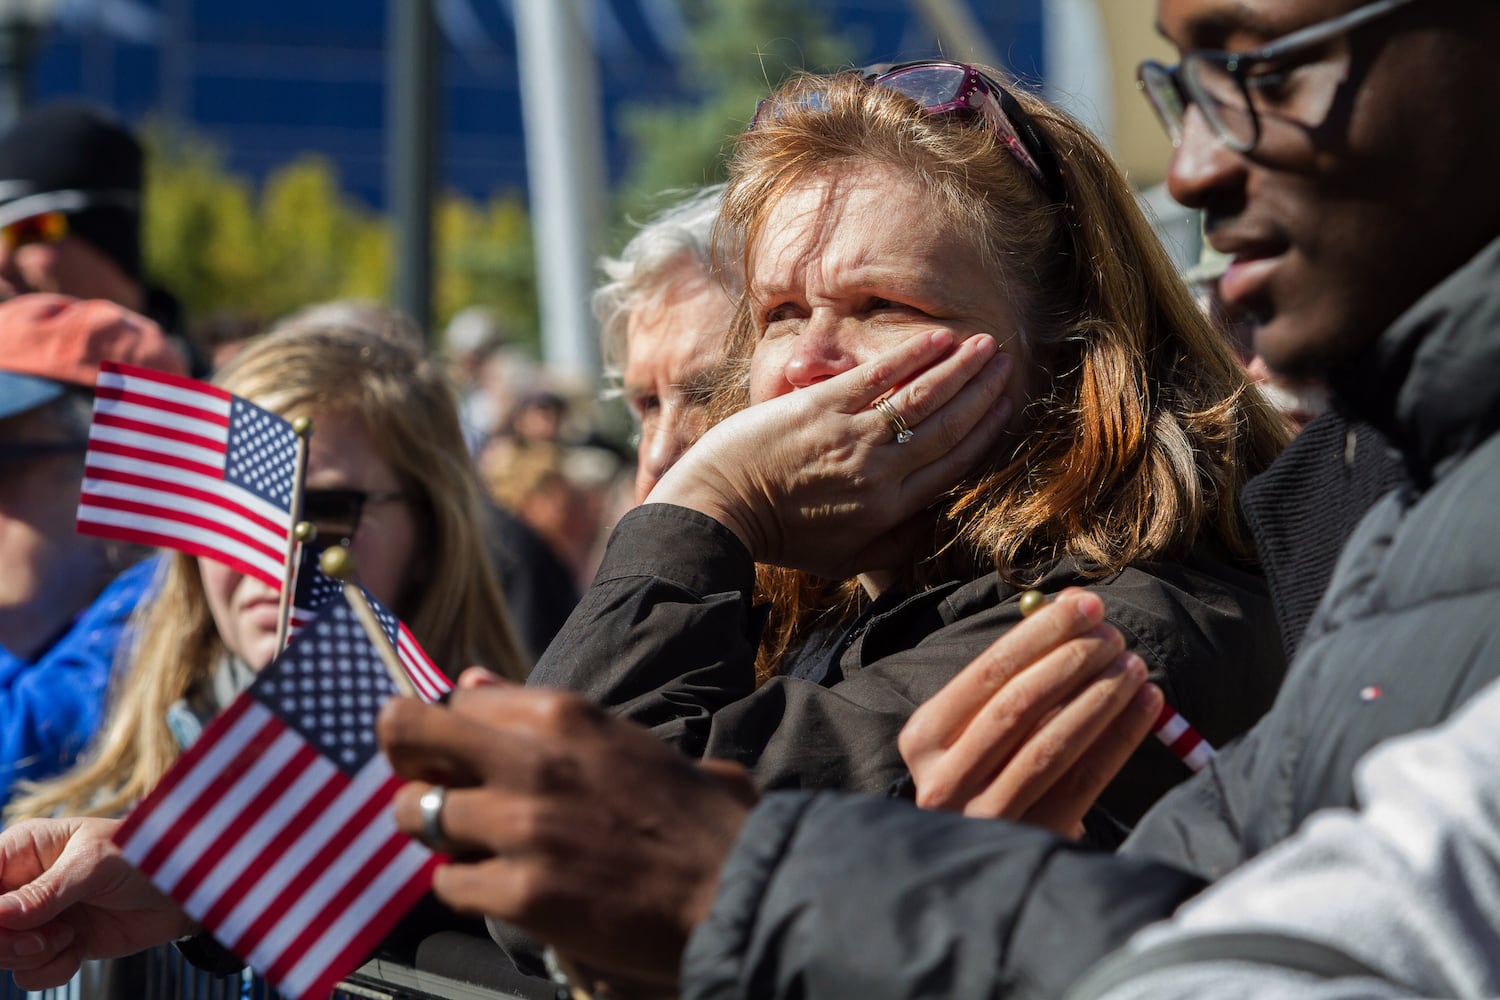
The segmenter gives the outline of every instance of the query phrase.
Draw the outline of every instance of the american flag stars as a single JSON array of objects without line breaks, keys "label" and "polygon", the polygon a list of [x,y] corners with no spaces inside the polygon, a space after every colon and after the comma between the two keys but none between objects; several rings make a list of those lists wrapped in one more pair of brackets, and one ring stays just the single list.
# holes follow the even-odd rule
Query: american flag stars
[{"label": "american flag stars", "polygon": [[294,476],[297,436],[287,421],[235,396],[231,404],[229,435],[229,461],[225,471],[225,479],[244,488],[270,503],[290,510]]},{"label": "american flag stars", "polygon": [[250,692],[300,732],[309,743],[348,772],[355,772],[375,753],[374,720],[382,702],[394,692],[394,686],[384,683],[383,666],[346,602],[339,600],[326,603],[318,629],[296,638],[286,652],[260,676]]}]

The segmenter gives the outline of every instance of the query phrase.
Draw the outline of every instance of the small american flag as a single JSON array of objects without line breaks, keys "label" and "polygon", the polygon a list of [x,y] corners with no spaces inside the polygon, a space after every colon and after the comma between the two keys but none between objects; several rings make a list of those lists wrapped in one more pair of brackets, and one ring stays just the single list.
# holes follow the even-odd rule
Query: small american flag
[{"label": "small american flag", "polygon": [[[395,648],[402,666],[422,699],[430,703],[439,701],[452,687],[452,682],[430,659],[405,624],[367,591],[360,588],[387,637]],[[318,551],[304,544],[299,560],[288,624],[289,635],[294,636],[315,618],[325,604],[342,593],[342,584],[323,573],[318,565]]]},{"label": "small american flag", "polygon": [[422,699],[430,703],[440,700],[452,687],[451,681],[433,664],[404,623],[366,592],[372,608],[384,631],[395,647],[399,658],[408,675]]},{"label": "small american flag", "polygon": [[288,632],[289,640],[314,620],[326,603],[341,594],[343,584],[321,572],[318,562],[321,552],[315,547],[305,544],[301,544],[288,620]]},{"label": "small american flag", "polygon": [[395,688],[347,602],[340,596],[328,601],[319,615],[206,730],[126,819],[113,838],[126,857],[216,938],[293,1000],[327,996],[339,980],[358,965],[428,887],[439,857],[395,828],[389,803],[400,784],[374,742],[374,716]]},{"label": "small american flag", "polygon": [[219,561],[280,590],[287,535],[290,529],[297,437],[289,422],[221,389],[192,379],[105,361],[100,366],[77,522],[80,533],[170,548]]},{"label": "small american flag", "polygon": [[1202,770],[1216,755],[1215,749],[1176,710],[1164,702],[1152,726],[1153,734],[1186,765],[1195,772]]}]

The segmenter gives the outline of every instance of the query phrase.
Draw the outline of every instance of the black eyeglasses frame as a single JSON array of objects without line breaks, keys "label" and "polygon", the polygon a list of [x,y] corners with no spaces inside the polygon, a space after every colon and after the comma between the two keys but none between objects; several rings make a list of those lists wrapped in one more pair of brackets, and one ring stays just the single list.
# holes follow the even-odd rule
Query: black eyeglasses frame
[{"label": "black eyeglasses frame", "polygon": [[[1255,107],[1248,82],[1250,71],[1259,64],[1277,62],[1318,47],[1408,5],[1414,0],[1375,0],[1345,13],[1292,32],[1256,49],[1236,52],[1203,49],[1184,52],[1177,64],[1169,66],[1153,60],[1143,60],[1137,67],[1137,85],[1153,108],[1175,147],[1180,145],[1184,118],[1190,106],[1197,106],[1221,142],[1238,153],[1248,153],[1259,144],[1261,132],[1260,116]],[[1216,67],[1234,82],[1239,92],[1242,108],[1250,124],[1249,137],[1236,136],[1212,109],[1215,100],[1195,83],[1196,77],[1184,69],[1196,61]],[[1169,110],[1163,99],[1162,90],[1170,84],[1181,110]]]}]

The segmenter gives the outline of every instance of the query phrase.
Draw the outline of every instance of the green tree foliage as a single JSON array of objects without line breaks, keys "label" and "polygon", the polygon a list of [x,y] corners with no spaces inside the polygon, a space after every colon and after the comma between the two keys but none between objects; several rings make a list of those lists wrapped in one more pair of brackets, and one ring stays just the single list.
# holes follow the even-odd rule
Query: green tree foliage
[{"label": "green tree foliage", "polygon": [[678,70],[688,91],[703,95],[696,103],[671,107],[628,105],[620,110],[619,126],[632,146],[632,164],[618,197],[622,217],[636,219],[649,212],[663,190],[694,187],[720,179],[732,136],[747,125],[760,99],[794,70],[827,71],[847,66],[861,47],[855,37],[832,33],[824,14],[803,0],[685,0],[682,6],[690,27],[687,51]]},{"label": "green tree foliage", "polygon": [[[335,166],[324,157],[309,153],[271,172],[258,190],[249,180],[226,171],[218,150],[201,139],[152,126],[146,130],[148,169],[144,236],[149,274],[181,300],[191,318],[242,315],[264,322],[311,303],[340,298],[385,299],[392,285],[393,248],[390,223],[342,193]],[[513,194],[478,204],[452,192],[440,199],[436,214],[435,323],[440,327],[458,309],[474,304],[494,306],[518,342],[536,344],[538,324],[529,217],[519,196]]]},{"label": "green tree foliage", "polygon": [[481,206],[451,191],[441,199],[437,211],[435,238],[440,265],[435,276],[435,310],[442,323],[466,305],[492,306],[513,342],[539,347],[539,316],[530,218],[520,197],[513,193],[493,198]]},{"label": "green tree foliage", "polygon": [[200,315],[219,310],[254,309],[258,290],[254,288],[260,267],[254,247],[259,239],[253,192],[247,182],[224,172],[216,149],[200,140],[151,128],[145,134],[147,150],[146,209],[143,226],[147,271],[173,291],[191,313]]}]

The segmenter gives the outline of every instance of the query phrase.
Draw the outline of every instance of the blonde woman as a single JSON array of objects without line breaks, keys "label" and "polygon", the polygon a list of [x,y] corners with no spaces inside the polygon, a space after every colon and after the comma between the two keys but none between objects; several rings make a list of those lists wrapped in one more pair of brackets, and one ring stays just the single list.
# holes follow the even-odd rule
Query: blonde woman
[{"label": "blonde woman", "polygon": [[[696,755],[737,759],[766,787],[820,787],[882,792],[906,775],[896,736],[911,712],[1020,618],[1019,593],[1082,586],[1102,596],[1108,621],[1128,638],[1112,672],[1113,710],[1151,716],[1160,702],[1146,678],[1214,743],[1243,732],[1270,704],[1283,670],[1273,615],[1235,500],[1239,487],[1278,453],[1286,432],[1194,303],[1102,146],[1070,118],[969,65],[934,62],[794,80],[770,97],[737,143],[720,218],[720,250],[745,279],[728,351],[744,375],[733,387],[743,409],[709,431],[618,526],[596,582],[531,681],[577,689]],[[1163,747],[1144,744],[1103,795],[1111,812],[1127,823],[1189,770]],[[772,600],[769,628],[752,602],[757,587]],[[1091,679],[1052,693],[1062,705]]]},{"label": "blonde woman", "polygon": [[[325,542],[349,540],[361,583],[406,622],[436,664],[453,676],[470,664],[485,664],[514,679],[523,678],[526,669],[486,554],[476,479],[461,437],[453,396],[438,369],[408,340],[316,318],[295,322],[251,342],[216,378],[217,384],[280,415],[313,419],[304,510]],[[275,653],[276,595],[269,587],[209,559],[166,554],[157,595],[139,612],[137,640],[92,751],[70,773],[34,786],[12,802],[7,817],[63,815],[117,816],[150,790],[209,718],[237,694]]]}]

